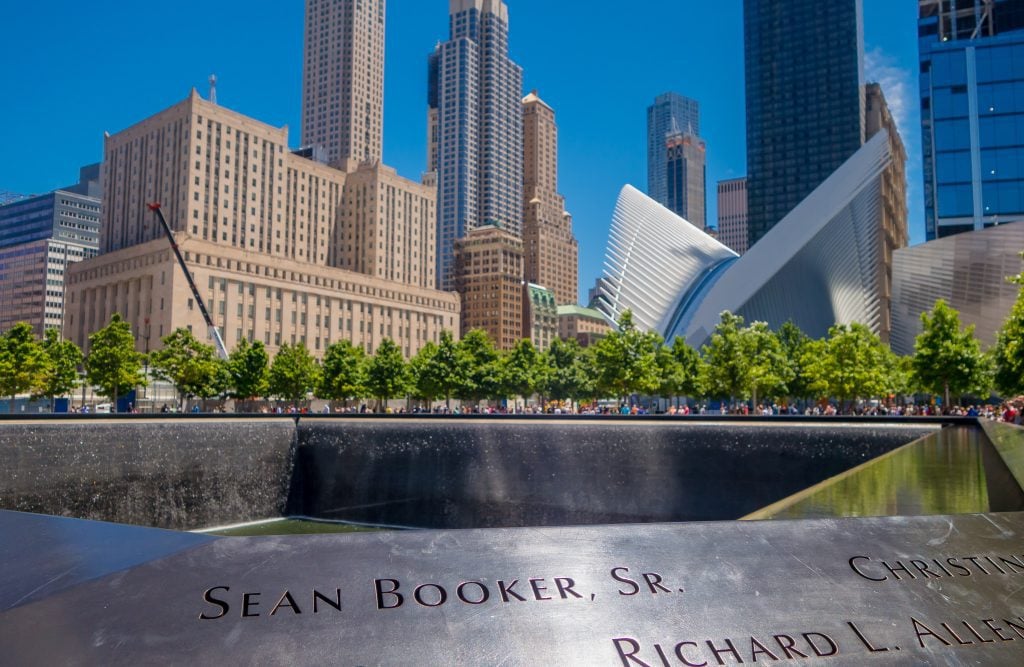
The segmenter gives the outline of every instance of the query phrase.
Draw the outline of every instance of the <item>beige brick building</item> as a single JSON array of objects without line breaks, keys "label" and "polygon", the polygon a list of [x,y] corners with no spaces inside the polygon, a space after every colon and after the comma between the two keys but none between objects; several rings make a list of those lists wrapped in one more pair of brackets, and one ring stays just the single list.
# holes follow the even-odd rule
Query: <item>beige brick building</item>
[{"label": "beige brick building", "polygon": [[[180,247],[215,324],[219,326],[229,351],[243,338],[262,341],[273,355],[282,343],[304,343],[314,356],[321,357],[328,344],[347,339],[372,354],[385,337],[393,339],[408,357],[415,354],[427,341],[438,342],[441,330],[459,331],[459,303],[455,294],[417,288],[337,269],[229,248],[180,234]],[[77,264],[68,271],[65,336],[80,345],[86,345],[89,334],[105,326],[114,312],[120,312],[133,327],[140,351],[159,349],[161,337],[182,326],[191,329],[199,339],[208,342],[205,323],[166,241],[159,239]]]},{"label": "beige brick building", "polygon": [[190,303],[182,274],[176,268],[156,216],[145,207],[148,202],[159,201],[201,289],[207,283],[238,292],[239,300],[212,293],[208,306],[230,349],[241,337],[263,341],[274,351],[281,342],[303,341],[315,355],[343,333],[372,352],[384,337],[392,337],[407,354],[415,354],[425,341],[436,339],[441,329],[459,330],[458,297],[432,290],[434,205],[429,189],[401,178],[385,167],[365,165],[351,175],[289,152],[287,128],[275,128],[206,101],[193,92],[186,100],[106,139],[100,256],[70,271],[65,332],[80,345],[117,310],[141,333],[149,319],[149,349],[159,346],[159,338],[180,325],[204,326],[197,309]]},{"label": "beige brick building", "polygon": [[436,188],[401,178],[392,168],[377,164],[363,164],[347,176],[344,189],[344,199],[334,245],[335,255],[331,265],[376,277],[430,289],[436,287]]},{"label": "beige brick building", "polygon": [[866,87],[866,132],[868,140],[883,128],[888,132],[892,161],[882,176],[882,206],[879,262],[880,308],[881,317],[879,334],[883,342],[889,343],[892,330],[891,304],[893,297],[893,256],[895,251],[906,247],[909,239],[906,170],[907,153],[895,122],[890,112],[880,85],[876,83],[869,83]]},{"label": "beige brick building", "polygon": [[304,146],[318,146],[323,148],[330,163],[347,171],[362,163],[382,161],[382,151],[386,0],[306,0],[302,122],[302,142]]},{"label": "beige brick building", "polygon": [[587,347],[611,332],[612,328],[603,315],[597,310],[576,305],[562,305],[557,308],[558,317],[559,337],[564,340],[576,338],[582,347]]},{"label": "beige brick building", "polygon": [[465,238],[457,240],[455,244],[455,277],[456,289],[462,300],[462,333],[479,328],[487,331],[499,349],[512,349],[523,337],[523,242],[518,236],[495,225],[486,225],[471,230]]},{"label": "beige brick building", "polygon": [[527,281],[546,287],[554,293],[559,304],[575,304],[578,300],[578,243],[572,232],[572,217],[565,210],[565,200],[558,192],[558,133],[554,111],[533,91],[523,99],[524,147],[524,208],[523,237],[525,256],[524,276]]}]

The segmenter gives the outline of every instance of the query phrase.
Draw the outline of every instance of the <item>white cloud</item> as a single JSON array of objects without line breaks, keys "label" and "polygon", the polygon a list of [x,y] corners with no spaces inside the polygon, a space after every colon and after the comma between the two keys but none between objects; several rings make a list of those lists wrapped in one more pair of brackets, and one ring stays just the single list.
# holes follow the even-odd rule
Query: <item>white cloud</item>
[{"label": "white cloud", "polygon": [[917,98],[915,91],[913,76],[911,72],[898,66],[895,60],[876,47],[865,54],[865,66],[867,81],[880,83],[889,108],[905,143],[913,133],[912,116],[916,116]]},{"label": "white cloud", "polygon": [[922,182],[922,160],[920,144],[920,113],[917,82],[915,71],[904,67],[882,49],[875,47],[865,52],[865,73],[867,81],[879,83],[906,149],[908,157],[907,164],[908,197],[911,244],[924,240],[924,206]]}]

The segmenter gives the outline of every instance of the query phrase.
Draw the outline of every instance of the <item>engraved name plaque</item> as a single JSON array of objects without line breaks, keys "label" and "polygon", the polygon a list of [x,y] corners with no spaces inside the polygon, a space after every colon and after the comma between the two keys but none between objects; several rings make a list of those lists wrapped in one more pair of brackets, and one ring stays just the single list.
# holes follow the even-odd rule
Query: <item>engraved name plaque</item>
[{"label": "engraved name plaque", "polygon": [[396,532],[280,538],[217,538],[0,511],[0,654],[6,664],[116,664],[563,665],[688,666],[788,663],[852,665],[875,664],[1024,665],[1024,514],[970,516],[607,526],[603,527]]}]

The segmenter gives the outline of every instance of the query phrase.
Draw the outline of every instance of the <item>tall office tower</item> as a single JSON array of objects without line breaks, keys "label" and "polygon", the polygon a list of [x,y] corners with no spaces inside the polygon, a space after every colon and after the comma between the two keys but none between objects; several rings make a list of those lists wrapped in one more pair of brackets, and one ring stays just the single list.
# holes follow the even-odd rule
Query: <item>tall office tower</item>
[{"label": "tall office tower", "polygon": [[718,240],[737,253],[742,255],[748,248],[748,235],[747,208],[748,204],[747,181],[746,177],[721,181],[717,185],[718,235]]},{"label": "tall office tower", "polygon": [[39,336],[47,329],[62,329],[64,317],[65,273],[70,265],[95,256],[98,251],[101,191],[99,184],[100,165],[96,164],[81,168],[79,183],[44,195],[22,199],[0,206],[0,331],[5,331],[18,322],[28,322]]},{"label": "tall office tower", "polygon": [[706,168],[706,143],[694,135],[680,132],[671,134],[666,139],[667,208],[702,230],[706,229],[706,192],[705,188]]},{"label": "tall office tower", "polygon": [[465,237],[456,241],[453,282],[462,302],[461,322],[463,335],[473,329],[482,329],[490,335],[498,349],[510,350],[523,338],[523,242],[518,236],[496,225],[484,225],[470,230]]},{"label": "tall office tower", "polygon": [[878,261],[878,282],[880,309],[879,334],[883,342],[889,343],[892,330],[891,306],[893,290],[893,257],[895,251],[907,246],[909,238],[906,175],[907,154],[894,119],[891,114],[880,85],[876,83],[869,83],[866,88],[866,136],[868,140],[880,131],[886,130],[890,146],[891,161],[882,174],[880,198],[881,207]]},{"label": "tall office tower", "polygon": [[558,132],[553,109],[541,100],[535,90],[523,99],[524,212],[523,235],[525,258],[525,278],[527,282],[542,285],[554,293],[558,304],[575,304],[578,299],[578,243],[572,232],[572,217],[565,209],[565,200],[558,192]]},{"label": "tall office tower", "polygon": [[1024,0],[960,0],[956,1],[919,0],[919,43],[926,236],[928,240],[1024,219]]},{"label": "tall office tower", "polygon": [[385,34],[385,0],[306,0],[302,122],[302,145],[323,147],[329,162],[347,171],[364,162],[379,162],[382,158]]},{"label": "tall office tower", "polygon": [[670,136],[681,132],[696,137],[700,136],[699,102],[673,92],[669,92],[657,96],[654,102],[647,110],[647,162],[648,196],[663,205],[668,204],[667,140]]},{"label": "tall office tower", "polygon": [[[386,337],[394,340],[407,356],[415,354],[426,342],[439,340],[441,330],[459,330],[459,297],[420,285],[428,279],[416,267],[422,261],[424,228],[430,226],[433,191],[398,178],[386,169],[365,165],[351,175],[289,151],[287,128],[276,128],[202,99],[194,91],[187,99],[106,139],[104,151],[101,256],[72,265],[66,278],[65,336],[84,346],[90,334],[105,326],[113,312],[121,313],[138,335],[139,351],[158,349],[161,338],[179,327],[189,327],[202,339],[207,327],[148,203],[159,201],[185,260],[229,349],[243,340],[263,342],[273,354],[284,344],[302,343],[318,358],[331,343],[346,340],[372,353]],[[355,240],[357,231],[376,235],[376,244]],[[360,272],[334,266],[339,259],[351,259]],[[391,254],[402,267],[383,259]],[[344,254],[336,245],[346,242]]]},{"label": "tall office tower", "polygon": [[749,245],[754,244],[864,144],[863,17],[861,0],[744,0],[749,232]]},{"label": "tall office tower", "polygon": [[432,122],[429,171],[436,173],[438,192],[438,282],[441,289],[453,289],[454,242],[479,225],[497,223],[517,236],[521,234],[523,177],[522,141],[522,69],[509,58],[509,18],[507,6],[500,0],[450,0],[450,39],[438,45],[429,62],[428,100]]}]

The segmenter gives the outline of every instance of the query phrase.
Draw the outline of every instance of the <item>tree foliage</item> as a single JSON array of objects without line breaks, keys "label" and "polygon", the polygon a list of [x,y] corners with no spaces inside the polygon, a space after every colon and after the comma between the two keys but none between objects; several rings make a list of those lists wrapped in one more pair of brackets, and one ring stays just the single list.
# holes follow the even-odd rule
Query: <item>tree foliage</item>
[{"label": "tree foliage", "polygon": [[889,371],[889,351],[875,334],[863,325],[855,323],[849,326],[835,325],[829,329],[828,337],[819,344],[809,346],[809,353],[803,360],[806,371],[812,379],[809,384],[822,397],[834,396],[843,404],[856,399],[883,395],[887,393],[886,376]]},{"label": "tree foliage", "polygon": [[662,343],[661,337],[652,332],[643,332],[634,325],[631,311],[626,310],[621,316],[617,328],[594,345],[594,357],[597,373],[597,389],[601,394],[621,399],[633,394],[650,394],[656,392],[659,386],[657,350]]},{"label": "tree foliage", "polygon": [[464,356],[466,372],[463,383],[459,386],[456,396],[465,401],[479,402],[486,399],[502,397],[502,371],[499,356],[489,335],[481,329],[475,329],[468,332],[458,344]]},{"label": "tree foliage", "polygon": [[287,401],[298,402],[305,400],[309,392],[313,391],[317,384],[319,376],[319,366],[303,343],[282,345],[274,359],[269,372],[269,392]]},{"label": "tree foliage", "polygon": [[89,337],[89,351],[85,361],[87,377],[90,384],[98,388],[101,394],[111,399],[116,406],[118,398],[139,386],[145,386],[146,380],[142,372],[144,355],[135,350],[135,339],[130,326],[118,313],[114,313],[109,324]]},{"label": "tree foliage", "polygon": [[156,376],[172,383],[182,398],[183,406],[189,398],[207,399],[218,395],[225,391],[230,381],[227,369],[218,356],[213,346],[207,345],[197,340],[187,328],[178,328],[162,339],[162,348],[150,354],[150,362]]},{"label": "tree foliage", "polygon": [[462,389],[469,381],[471,360],[460,344],[455,341],[450,331],[442,331],[437,347],[423,354],[423,358],[414,362],[416,391],[423,398],[444,397],[449,408],[451,398],[460,394]]},{"label": "tree foliage", "polygon": [[787,320],[779,329],[776,334],[782,347],[784,357],[787,359],[792,376],[787,384],[788,396],[793,398],[804,399],[808,398],[814,393],[811,389],[812,378],[808,366],[814,359],[814,355],[808,355],[808,348],[813,341],[791,320]]},{"label": "tree foliage", "polygon": [[589,355],[581,348],[577,339],[571,338],[565,340],[555,339],[545,353],[542,362],[549,370],[545,374],[539,391],[549,398],[557,400],[577,400],[592,397],[595,389],[594,374],[589,367],[588,361]]},{"label": "tree foliage", "polygon": [[320,380],[317,393],[320,398],[331,400],[340,400],[346,403],[350,400],[357,400],[363,397],[367,390],[367,357],[362,347],[353,345],[348,339],[329,345],[324,356]]},{"label": "tree foliage", "polygon": [[[992,352],[995,385],[999,392],[1005,396],[1016,396],[1024,393],[1024,287],[1022,287],[1007,319],[998,333],[997,340]],[[1013,279],[1019,283],[1024,282],[1024,277],[1020,276]]]},{"label": "tree foliage", "polygon": [[707,345],[702,348],[703,357],[705,361],[703,383],[709,397],[734,400],[748,397],[747,391],[750,385],[750,360],[747,356],[742,332],[744,323],[743,317],[724,311]]},{"label": "tree foliage", "polygon": [[967,393],[983,393],[988,391],[991,383],[990,364],[988,359],[982,354],[978,340],[974,336],[974,325],[961,329],[958,312],[939,299],[930,313],[921,313],[922,330],[915,342],[913,369],[916,380],[924,390],[930,393],[944,396],[944,405],[948,406],[952,395],[958,397]]},{"label": "tree foliage", "polygon": [[376,353],[368,363],[366,374],[366,388],[369,393],[378,399],[381,412],[386,409],[387,401],[393,397],[402,396],[408,389],[409,382],[407,366],[400,348],[389,338],[385,338],[380,345]]},{"label": "tree foliage", "polygon": [[511,351],[502,358],[501,365],[501,378],[502,392],[511,397],[522,397],[525,401],[544,387],[547,373],[547,368],[543,357],[529,339],[521,339]]},{"label": "tree foliage", "polygon": [[78,369],[83,360],[82,350],[73,342],[68,340],[62,340],[59,333],[56,329],[47,329],[42,345],[47,361],[47,366],[39,393],[40,396],[51,399],[52,410],[52,399],[69,394],[79,385]]},{"label": "tree foliage", "polygon": [[230,379],[231,394],[234,399],[247,400],[268,395],[269,389],[269,356],[262,341],[257,341],[251,344],[243,338],[229,356],[227,368]]},{"label": "tree foliage", "polygon": [[44,388],[47,374],[50,370],[50,363],[45,350],[36,338],[31,325],[23,322],[16,324],[0,338],[0,395],[10,397],[12,413],[16,395],[30,393],[39,395]]}]

